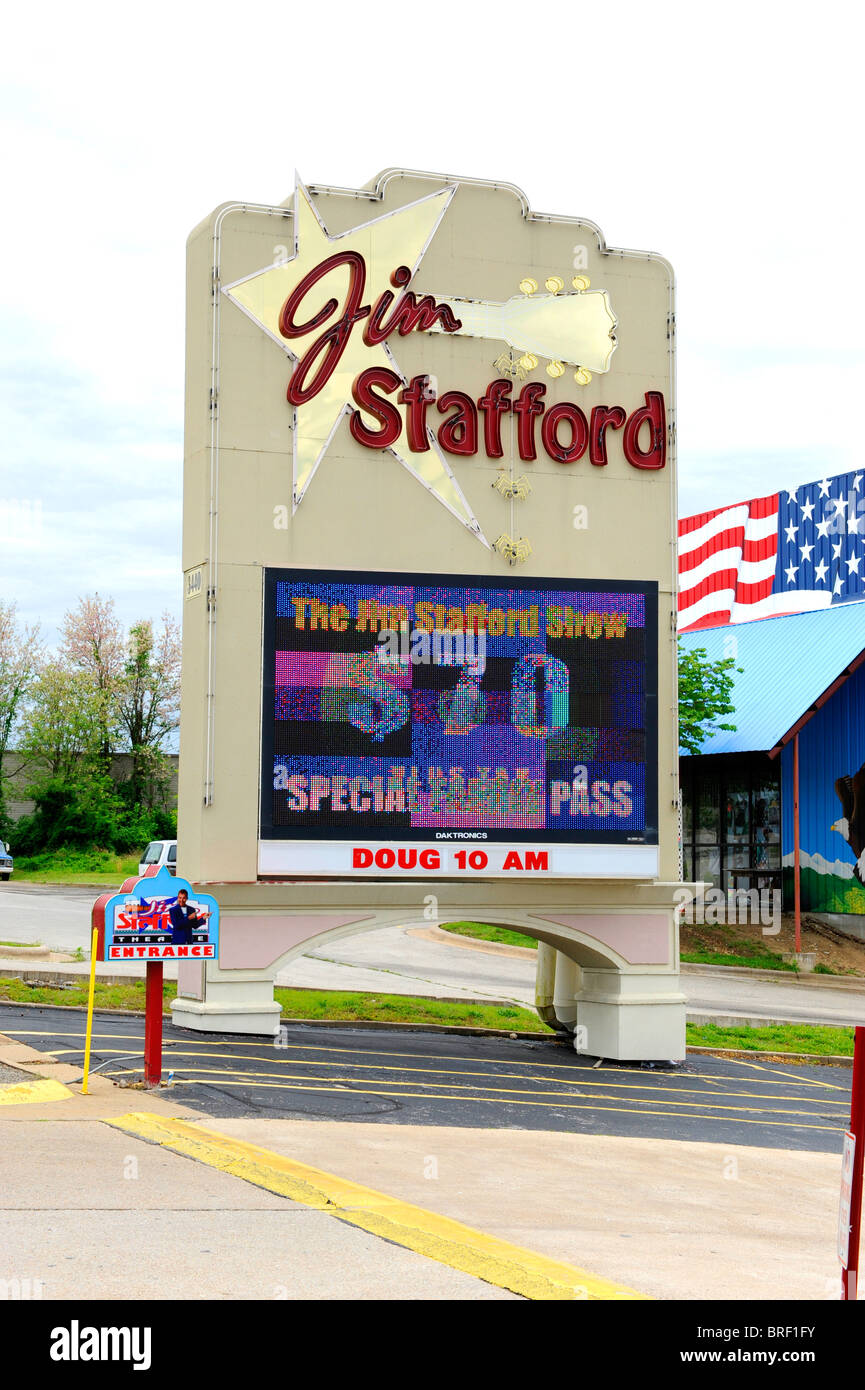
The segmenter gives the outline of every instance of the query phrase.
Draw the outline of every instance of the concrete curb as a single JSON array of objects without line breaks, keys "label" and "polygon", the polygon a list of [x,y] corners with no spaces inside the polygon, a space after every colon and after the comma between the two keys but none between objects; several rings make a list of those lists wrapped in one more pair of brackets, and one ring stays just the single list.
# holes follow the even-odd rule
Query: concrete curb
[{"label": "concrete curb", "polygon": [[[551,1041],[560,1046],[567,1046],[561,1033],[551,1030],[544,1032],[513,1031],[461,1025],[413,1024],[367,1020],[317,1020],[282,1018],[281,1023],[300,1027],[419,1032],[445,1033],[474,1036],[490,1036],[531,1041]],[[819,1054],[768,1052],[746,1049],[728,1049],[687,1045],[687,1054],[719,1056],[745,1060],[790,1062],[795,1060],[803,1063],[833,1065],[852,1068],[853,1058],[835,1054]],[[80,1006],[49,1004],[34,1002],[10,1003],[9,1007],[68,1011],[71,1007],[80,1010]],[[144,1018],[144,1011],[94,1008],[94,1016],[125,1017]],[[177,1027],[171,1014],[167,1013],[162,1017]],[[770,1026],[783,1026],[783,1021],[769,1020]],[[207,1040],[208,1034],[198,1034],[203,1040]],[[833,1026],[829,1025],[809,1024],[805,1026]],[[688,1022],[696,1021],[689,1015]],[[190,1033],[196,1030],[181,1029]]]},{"label": "concrete curb", "polygon": [[695,1046],[688,1046],[687,1053],[699,1055],[709,1055],[736,1060],[752,1060],[760,1062],[783,1062],[795,1064],[822,1064],[852,1069],[854,1057],[835,1054],[823,1054],[789,1053],[751,1050],[747,1049],[729,1049]]},{"label": "concrete curb", "polygon": [[34,944],[30,945],[12,946],[7,944],[0,947],[3,956],[14,959],[23,958],[28,958],[45,960],[50,959],[51,951],[50,947]]},{"label": "concrete curb", "polygon": [[[680,974],[723,978],[728,977],[779,983],[796,983],[808,988],[824,988],[865,993],[865,977],[815,975],[809,972],[761,969],[744,966],[726,966],[680,962]],[[437,926],[409,929],[409,935],[441,944],[456,945],[491,954],[537,960],[537,953],[535,949],[507,945],[452,933]]]},{"label": "concrete curb", "polygon": [[[76,970],[66,968],[70,962],[45,965],[39,963],[29,966],[25,960],[18,963],[13,963],[0,956],[0,978],[22,979],[26,976],[25,983],[37,983],[45,985],[75,983],[88,987],[90,969],[89,962],[75,962],[80,968]],[[97,962],[96,981],[101,985],[118,985],[134,983],[145,978],[144,974],[100,972]],[[166,975],[169,980],[175,976]]]},{"label": "concrete curb", "polygon": [[406,934],[439,944],[454,945],[496,955],[536,960],[537,952],[535,948],[519,947],[496,942],[487,941],[447,931],[437,926],[426,928],[408,928]]},{"label": "concrete curb", "polygon": [[26,1104],[44,1104],[73,1098],[73,1091],[55,1079],[42,1077],[26,1081],[0,1086],[0,1107],[15,1107]]},{"label": "concrete curb", "polygon": [[[480,1026],[425,1023],[418,1024],[373,1020],[332,1020],[293,1018],[282,1017],[281,1021],[310,1027],[413,1030],[418,1031],[441,1031],[484,1035],[489,1034],[510,1037],[514,1030],[485,1028]],[[686,1012],[686,1021],[699,1026],[712,1025],[720,1027],[746,1027],[757,1028],[794,1026],[817,1027],[856,1027],[855,1022],[821,1022],[805,1019],[784,1019],[762,1016]],[[79,1004],[59,1004],[40,1001],[17,1001],[0,999],[0,1007],[82,1010],[84,1006]],[[503,1007],[511,1007],[514,1001],[479,1001],[475,999],[436,999],[424,996],[432,1002],[462,1003]],[[118,1009],[96,1006],[93,1015],[144,1017],[144,1010]],[[530,1038],[561,1036],[555,1029],[544,1032],[517,1032],[516,1036]],[[173,1015],[167,1012],[162,1016],[173,1021]],[[516,1005],[527,1010],[529,1005]],[[317,994],[321,991],[309,989]]]},{"label": "concrete curb", "polygon": [[[286,986],[277,984],[276,989],[289,988],[297,992],[312,994],[347,993],[381,994],[393,998],[415,999],[419,998],[431,1002],[443,1002],[462,1005],[507,1008],[515,1007],[526,1008],[531,1007],[516,1000],[455,996],[403,995],[389,990],[373,991],[353,991],[329,989],[316,986]],[[89,974],[73,973],[55,969],[51,970],[35,969],[26,971],[26,977],[13,968],[0,967],[0,979],[16,979],[25,984],[49,987],[61,987],[70,983],[79,983],[83,989],[89,985]],[[96,983],[104,985],[124,985],[137,982],[144,983],[145,975],[127,975],[117,976],[96,974]],[[77,1005],[56,1006],[45,1003],[42,1007],[82,1007]],[[107,1012],[133,1013],[138,1011],[122,1009]],[[16,1001],[0,999],[0,1003],[14,1005]],[[167,976],[168,982],[175,983],[173,977]],[[30,1001],[17,1001],[23,1004]]]},{"label": "concrete curb", "polygon": [[682,962],[680,966],[680,974],[697,975],[719,978],[732,977],[786,984],[793,983],[809,988],[837,989],[865,993],[865,978],[857,976],[815,975],[809,972],[761,969],[747,967],[701,964]]},{"label": "concrete curb", "polygon": [[849,1021],[837,1020],[830,1021],[798,1018],[781,1018],[759,1015],[738,1015],[719,1012],[686,1012],[686,1022],[701,1026],[712,1025],[725,1028],[730,1027],[740,1028],[744,1027],[757,1028],[795,1026],[843,1028],[852,1028],[862,1025],[853,1020]]},{"label": "concrete curb", "polygon": [[[532,1040],[559,1039],[563,1035],[552,1030],[545,1032],[516,1032],[506,1029],[494,1029],[477,1026],[424,1023],[406,1023],[372,1020],[329,1020],[290,1018],[282,1016],[281,1023],[315,1028],[348,1029],[450,1033],[483,1036],[494,1036]],[[32,1009],[46,1009],[68,1011],[73,1009],[83,1013],[83,1006],[46,1003],[38,1001],[10,1001],[0,999],[0,1007]],[[125,1017],[145,1018],[145,1010],[117,1009],[94,1007],[94,1016]],[[165,1012],[162,1018],[187,1033],[196,1033],[203,1041],[210,1035],[185,1028],[175,1022],[172,1013]],[[460,1002],[452,999],[438,1002]],[[475,1005],[476,1000],[464,1001]],[[248,1036],[237,1034],[238,1038]]]}]

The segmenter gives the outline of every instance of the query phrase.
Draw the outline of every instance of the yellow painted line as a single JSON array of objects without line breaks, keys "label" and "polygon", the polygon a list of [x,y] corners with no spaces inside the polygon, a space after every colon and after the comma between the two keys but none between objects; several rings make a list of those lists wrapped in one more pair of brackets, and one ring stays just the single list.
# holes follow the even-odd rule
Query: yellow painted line
[{"label": "yellow painted line", "polygon": [[475,1229],[457,1221],[268,1150],[177,1119],[168,1119],[145,1113],[132,1113],[102,1122],[264,1188],[448,1266],[532,1300],[645,1300],[647,1295]]},{"label": "yellow painted line", "polygon": [[[659,1115],[672,1118],[702,1122],[712,1119],[719,1123],[733,1123],[804,1129],[840,1134],[844,1132],[846,1125],[816,1125],[812,1123],[775,1120],[768,1118],[773,1112],[767,1112],[765,1119],[748,1119],[736,1111],[732,1117],[682,1113],[675,1110],[644,1111],[632,1106],[597,1105],[594,1101],[578,1104],[561,1099],[554,1101],[503,1099],[486,1095],[468,1096],[377,1090],[357,1091],[353,1085],[307,1085],[278,1081],[250,1082],[246,1080],[231,1080],[231,1073],[220,1073],[218,1079],[219,1088],[247,1086],[251,1089],[281,1089],[355,1097],[376,1096],[401,1099],[450,1100],[507,1105],[519,1105],[549,1108],[555,1103],[556,1108],[618,1113],[629,1116],[639,1115],[655,1117]],[[207,1081],[187,1080],[180,1076],[171,1083],[175,1086],[208,1085]],[[109,1076],[126,1075],[128,1070],[102,1074]]]},{"label": "yellow painted line", "polygon": [[[355,1048],[342,1048],[325,1044],[314,1045],[289,1042],[285,1048],[277,1048],[274,1041],[258,1042],[246,1039],[236,1044],[238,1048],[263,1048],[280,1051],[307,1051],[349,1055],[374,1056],[450,1062],[459,1061],[458,1057],[445,1054],[406,1053],[397,1051]],[[548,1061],[520,1060],[501,1057],[489,1059],[471,1058],[474,1064],[481,1067],[500,1065],[530,1068],[551,1068],[555,1065]],[[65,1031],[6,1029],[4,1035],[11,1037],[58,1037],[70,1039],[84,1036]],[[843,1091],[848,1088],[832,1083],[797,1076],[794,1072],[774,1071],[773,1074],[802,1086],[812,1086]],[[94,1033],[94,1038],[135,1041],[143,1049],[143,1034]],[[719,1084],[730,1082],[732,1078],[689,1071],[683,1077]],[[605,1059],[602,1070],[604,1075],[619,1074],[634,1075],[634,1066],[617,1066]],[[203,1038],[200,1043],[191,1038],[182,1040],[186,1047],[198,1048],[217,1047],[218,1043]],[[721,1059],[759,1070],[766,1070],[766,1064],[749,1063],[742,1059]],[[758,1079],[757,1084],[777,1087],[782,1082]],[[551,1036],[538,1034],[538,1040],[550,1040]],[[72,1053],[84,1051],[79,1047],[65,1050]],[[175,1040],[166,1040],[166,1046],[174,1048]],[[819,1065],[819,1057],[815,1057],[815,1065]],[[653,1071],[652,1076],[664,1075]],[[301,1025],[305,1020],[297,1020]]]},{"label": "yellow painted line", "polygon": [[[471,1083],[461,1079],[481,1078],[481,1084],[487,1088],[489,1080],[516,1079],[597,1092],[610,1090],[646,1093],[646,1103],[657,1104],[649,1096],[700,1096],[704,1094],[699,1085],[688,1085],[689,1081],[700,1081],[691,1074],[683,1074],[679,1085],[665,1086],[654,1080],[629,1083],[601,1080],[608,1073],[596,1072],[593,1079],[591,1069],[576,1069],[567,1076],[524,1077],[518,1072],[478,1072],[457,1066],[449,1068],[398,1066],[386,1063],[334,1061],[289,1057],[273,1060],[274,1065],[349,1069],[370,1072],[399,1072],[410,1076],[433,1075],[460,1078],[456,1081],[427,1083],[419,1080],[413,1083],[424,1086],[437,1085],[443,1088],[472,1089]],[[182,1057],[193,1057],[198,1060],[224,1059],[237,1063],[240,1059],[236,1051],[218,1051],[204,1052],[197,1049],[173,1048],[166,1058],[170,1062]],[[820,1095],[776,1095],[771,1099],[809,1104],[840,1105],[845,1112],[849,1102],[845,1096],[835,1101]],[[727,1099],[769,1099],[758,1092],[716,1088],[714,1093]],[[80,1049],[53,1049],[47,1056],[79,1055]],[[143,1055],[142,1051],[125,1049],[115,1059],[136,1058]],[[686,1105],[704,1105],[712,1103],[700,1099],[693,1101],[675,1099],[670,1103]],[[185,1072],[210,1071],[218,1074],[220,1069],[182,1067]],[[253,1076],[278,1076],[279,1073],[248,1072],[242,1074]],[[393,1085],[406,1085],[411,1083],[391,1079]],[[356,1078],[357,1084],[369,1084],[365,1078]],[[531,1090],[527,1094],[556,1094]],[[509,1088],[488,1088],[505,1091]],[[612,1098],[602,1094],[600,1099]],[[793,1111],[804,1114],[808,1111]]]},{"label": "yellow painted line", "polygon": [[74,1094],[65,1085],[51,1078],[0,1085],[0,1106],[51,1102],[71,1098]]},{"label": "yellow painted line", "polygon": [[[510,1088],[490,1086],[466,1085],[455,1082],[424,1082],[413,1078],[405,1081],[386,1077],[387,1084],[404,1088],[413,1085],[420,1085],[424,1091],[436,1090],[460,1093],[448,1098],[479,1099],[502,1099],[502,1103],[510,1103],[513,1096],[541,1097],[551,1107],[564,1102],[567,1092],[522,1088]],[[667,1104],[690,1110],[711,1111],[730,1111],[737,1115],[753,1113],[811,1117],[812,1112],[785,1108],[775,1104],[769,1112],[760,1107],[719,1104],[710,1094],[708,1098],[694,1101],[654,1099],[650,1096],[642,1097],[642,1103],[653,1106]],[[256,1078],[263,1078],[267,1081],[304,1081],[307,1077],[286,1072],[259,1072],[222,1068],[182,1067],[182,1077],[204,1076],[217,1079],[229,1076],[238,1076],[240,1084],[248,1080],[251,1087],[258,1084]],[[375,1078],[337,1076],[331,1079],[335,1085],[342,1083],[351,1088],[384,1084]],[[619,1100],[628,1098],[601,1093],[595,1098],[601,1100]],[[122,1068],[109,1074],[113,1076],[133,1074],[133,1068]],[[818,1118],[830,1119],[835,1118],[832,1114],[822,1114]],[[326,1082],[332,1078],[309,1078]],[[486,1094],[466,1095],[467,1091]],[[576,1095],[580,1094],[579,1087],[575,1086]],[[845,1111],[837,1118],[845,1118]]]},{"label": "yellow painted line", "polygon": [[[742,1058],[726,1058],[737,1066],[748,1067],[754,1070],[766,1071],[778,1076],[787,1077],[791,1080],[797,1079],[789,1073],[779,1071],[774,1067],[769,1067],[764,1063],[750,1062]],[[799,1084],[828,1089],[843,1091],[847,1090],[842,1086],[811,1078],[802,1078]],[[763,1082],[759,1084],[780,1084],[778,1083]]]}]

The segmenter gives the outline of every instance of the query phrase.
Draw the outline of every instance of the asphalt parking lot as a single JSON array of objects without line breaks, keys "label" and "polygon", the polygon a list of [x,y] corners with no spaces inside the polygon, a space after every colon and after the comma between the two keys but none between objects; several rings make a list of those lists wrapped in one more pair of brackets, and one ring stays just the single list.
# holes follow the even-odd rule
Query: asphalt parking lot
[{"label": "asphalt parking lot", "polygon": [[[699,1056],[671,1069],[607,1062],[598,1067],[557,1041],[290,1025],[280,1043],[223,1035],[202,1035],[164,1024],[164,1076],[182,1104],[214,1116],[292,1118],[563,1131],[591,1134],[641,1136],[839,1153],[849,1116],[850,1071],[839,1067],[790,1065]],[[76,1065],[83,1061],[85,1011],[0,1006],[0,1032]],[[119,1083],[132,1083],[142,1076],[144,1019],[101,1014],[95,1017],[90,1066]]]}]

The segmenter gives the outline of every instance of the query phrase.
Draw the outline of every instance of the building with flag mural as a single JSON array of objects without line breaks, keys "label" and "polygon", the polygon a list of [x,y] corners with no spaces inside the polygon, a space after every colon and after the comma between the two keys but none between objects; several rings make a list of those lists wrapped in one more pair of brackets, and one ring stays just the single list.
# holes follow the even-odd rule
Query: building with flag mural
[{"label": "building with flag mural", "polygon": [[819,915],[865,940],[865,605],[857,601],[865,597],[865,474],[852,472],[679,520],[679,628],[681,648],[735,661],[733,696],[735,729],[712,733],[697,756],[681,756],[683,876],[725,890],[782,889],[785,910],[794,908],[797,838],[801,910]]},{"label": "building with flag mural", "polygon": [[679,520],[679,632],[801,612],[818,611],[865,597],[865,474],[856,471]]}]

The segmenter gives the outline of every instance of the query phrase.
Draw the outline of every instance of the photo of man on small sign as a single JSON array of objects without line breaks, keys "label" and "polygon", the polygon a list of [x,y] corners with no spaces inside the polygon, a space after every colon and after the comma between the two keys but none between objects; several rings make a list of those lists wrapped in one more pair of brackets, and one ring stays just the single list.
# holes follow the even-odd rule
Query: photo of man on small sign
[{"label": "photo of man on small sign", "polygon": [[193,931],[206,929],[208,913],[199,909],[196,905],[190,904],[187,891],[182,888],[178,890],[176,903],[169,909],[169,918],[172,930],[171,942],[175,945],[187,945],[193,941]]}]

